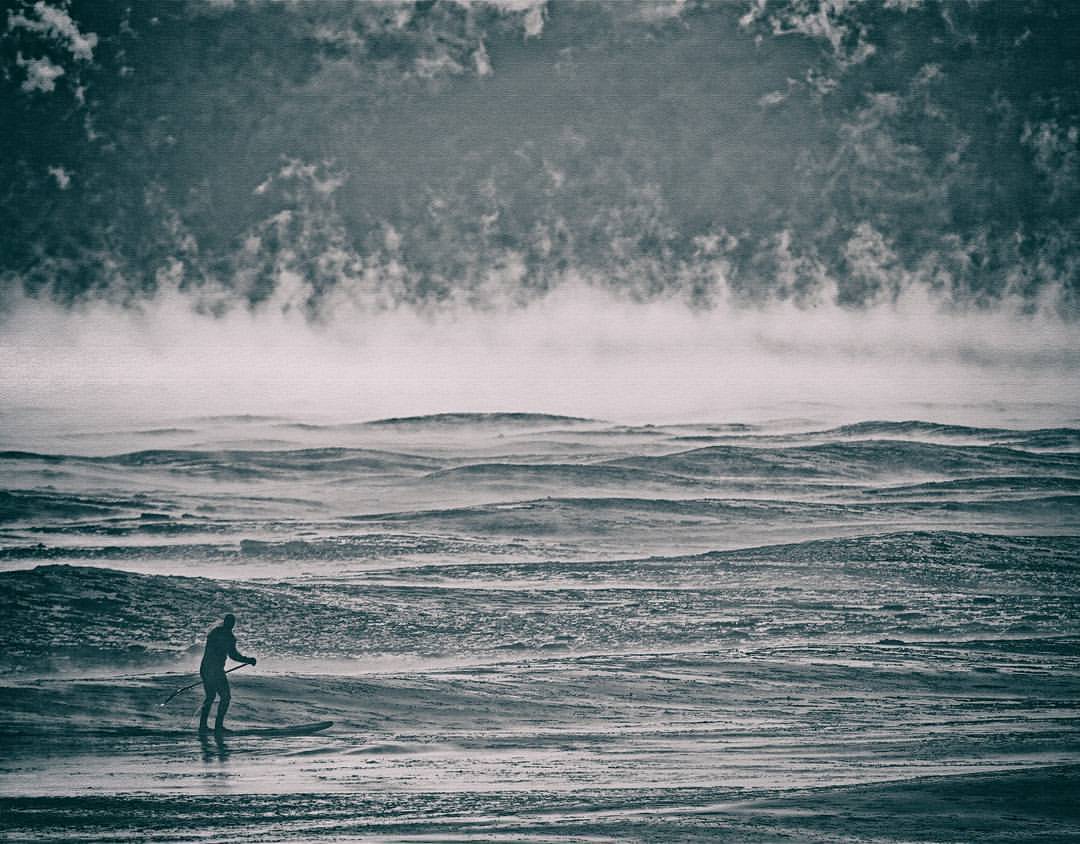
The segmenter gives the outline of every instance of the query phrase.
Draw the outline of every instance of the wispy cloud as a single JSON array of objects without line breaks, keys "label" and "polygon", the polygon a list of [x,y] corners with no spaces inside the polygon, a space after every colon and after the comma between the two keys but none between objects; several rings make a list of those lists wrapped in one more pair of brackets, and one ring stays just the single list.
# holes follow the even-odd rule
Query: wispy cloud
[{"label": "wispy cloud", "polygon": [[88,62],[93,61],[93,51],[98,43],[98,37],[94,32],[83,34],[65,9],[54,7],[40,0],[24,12],[8,12],[8,30],[22,29],[42,34],[63,47],[77,60]]},{"label": "wispy cloud", "polygon": [[54,63],[47,57],[32,59],[24,59],[20,52],[16,58],[17,65],[25,69],[26,77],[21,86],[22,90],[29,93],[36,91],[47,93],[55,90],[56,80],[65,74],[64,68]]},{"label": "wispy cloud", "polygon": [[50,175],[54,177],[56,183],[60,190],[65,190],[69,188],[71,183],[71,174],[62,166],[50,166],[47,168]]},{"label": "wispy cloud", "polygon": [[860,21],[855,13],[860,4],[854,0],[796,0],[771,6],[764,0],[754,0],[740,20],[742,28],[752,28],[760,21],[766,22],[774,36],[798,35],[827,42],[836,61],[843,68],[863,63],[876,52],[876,47],[870,42],[866,25]]},{"label": "wispy cloud", "polygon": [[1035,166],[1050,188],[1050,202],[1057,202],[1067,199],[1075,199],[1080,185],[1080,129],[1077,124],[1063,125],[1055,119],[1034,122],[1025,122],[1020,140],[1022,144],[1033,151]]},{"label": "wispy cloud", "polygon": [[525,37],[540,37],[544,27],[544,16],[546,3],[538,2],[531,5],[525,14],[523,22]]}]

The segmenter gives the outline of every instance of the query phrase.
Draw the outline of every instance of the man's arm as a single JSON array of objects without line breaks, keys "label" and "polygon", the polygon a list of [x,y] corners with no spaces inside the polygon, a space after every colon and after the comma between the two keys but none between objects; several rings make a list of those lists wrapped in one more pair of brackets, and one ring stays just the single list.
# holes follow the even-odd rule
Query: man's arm
[{"label": "man's arm", "polygon": [[232,660],[239,662],[254,665],[256,664],[256,658],[252,657],[246,657],[239,653],[236,647],[236,641],[235,636],[232,636],[230,642],[228,655]]}]

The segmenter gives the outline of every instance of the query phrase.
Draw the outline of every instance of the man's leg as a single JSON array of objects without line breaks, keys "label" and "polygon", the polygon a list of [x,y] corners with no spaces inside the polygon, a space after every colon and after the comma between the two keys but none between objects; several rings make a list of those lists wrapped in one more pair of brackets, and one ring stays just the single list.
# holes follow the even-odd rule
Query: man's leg
[{"label": "man's leg", "polygon": [[231,701],[231,693],[228,681],[223,676],[217,687],[217,692],[219,696],[215,725],[215,731],[220,732],[224,730],[224,719]]},{"label": "man's leg", "polygon": [[199,731],[202,732],[208,731],[208,716],[217,692],[216,686],[212,683],[204,675],[203,679],[204,693],[205,698],[200,711],[200,718]]}]

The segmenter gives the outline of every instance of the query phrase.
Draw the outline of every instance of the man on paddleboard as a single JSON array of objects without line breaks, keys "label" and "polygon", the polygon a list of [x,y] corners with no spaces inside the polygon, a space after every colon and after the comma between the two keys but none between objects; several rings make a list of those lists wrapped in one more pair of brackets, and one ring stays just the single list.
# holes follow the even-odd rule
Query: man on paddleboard
[{"label": "man on paddleboard", "polygon": [[208,732],[208,718],[215,696],[219,698],[215,722],[215,732],[224,732],[224,719],[231,700],[231,693],[225,670],[226,659],[230,658],[235,661],[252,665],[256,664],[256,658],[241,655],[236,648],[236,640],[233,630],[235,623],[235,616],[230,613],[224,616],[222,624],[213,628],[208,635],[204,653],[200,667],[200,672],[205,692],[205,699],[201,709],[199,731]]}]

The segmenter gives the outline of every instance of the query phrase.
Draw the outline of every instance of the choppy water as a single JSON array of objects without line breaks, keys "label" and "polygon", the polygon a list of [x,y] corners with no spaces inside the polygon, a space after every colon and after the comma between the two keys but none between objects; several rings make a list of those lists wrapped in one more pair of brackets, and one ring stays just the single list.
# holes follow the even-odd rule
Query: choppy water
[{"label": "choppy water", "polygon": [[[50,430],[3,441],[0,505],[0,731],[0,827],[14,837],[123,838],[122,829],[181,839],[191,823],[212,818],[233,838],[485,836],[494,838],[686,840],[727,836],[733,840],[1017,839],[1016,826],[995,822],[1012,812],[1031,840],[1066,840],[1080,831],[1072,799],[1080,761],[1080,428],[1018,430],[911,422],[871,422],[821,429],[807,422],[633,426],[535,414],[459,415],[319,426],[285,418],[217,416],[140,430]],[[160,708],[167,692],[190,680],[207,626],[235,611],[241,648],[260,663],[234,675],[233,722],[263,725],[332,718],[330,733],[271,742],[240,738],[200,744],[192,732],[195,691]],[[950,791],[980,810],[961,823],[940,796]],[[904,819],[900,797],[921,813]],[[274,806],[273,824],[256,820]]]}]

